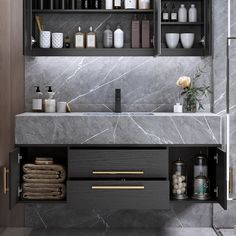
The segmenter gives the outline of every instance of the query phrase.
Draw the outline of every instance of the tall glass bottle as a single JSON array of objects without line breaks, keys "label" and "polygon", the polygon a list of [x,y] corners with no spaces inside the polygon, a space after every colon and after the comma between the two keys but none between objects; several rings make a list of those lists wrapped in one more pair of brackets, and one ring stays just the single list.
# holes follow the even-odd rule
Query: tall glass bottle
[{"label": "tall glass bottle", "polygon": [[162,15],[162,22],[168,22],[169,20],[169,14],[166,2],[163,6]]},{"label": "tall glass bottle", "polygon": [[81,32],[81,28],[79,25],[78,30],[78,31],[75,35],[75,48],[84,48],[85,44],[85,36],[83,32]]},{"label": "tall glass bottle", "polygon": [[111,29],[110,30],[110,25],[107,25],[105,30],[103,34],[103,44],[104,48],[111,48],[113,45],[113,33]]},{"label": "tall glass bottle", "polygon": [[89,48],[96,48],[96,34],[93,30],[93,28],[94,27],[90,26],[90,31],[91,32],[87,33],[86,42],[86,47]]}]

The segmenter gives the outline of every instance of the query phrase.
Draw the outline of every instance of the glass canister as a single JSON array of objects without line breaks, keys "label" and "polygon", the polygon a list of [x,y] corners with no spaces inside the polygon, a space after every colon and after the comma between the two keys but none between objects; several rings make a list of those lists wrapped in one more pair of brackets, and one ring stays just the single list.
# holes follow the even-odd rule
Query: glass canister
[{"label": "glass canister", "polygon": [[192,198],[194,199],[201,200],[206,200],[210,199],[210,184],[209,179],[205,176],[204,176],[202,172],[198,176],[194,178],[193,194]]},{"label": "glass canister", "polygon": [[194,170],[194,178],[196,178],[198,176],[202,173],[204,177],[205,176],[208,177],[208,170],[207,157],[201,153],[195,157]]},{"label": "glass canister", "polygon": [[187,175],[185,163],[179,158],[179,159],[172,163],[172,194],[173,198],[178,199],[184,199],[188,198],[187,193]]}]

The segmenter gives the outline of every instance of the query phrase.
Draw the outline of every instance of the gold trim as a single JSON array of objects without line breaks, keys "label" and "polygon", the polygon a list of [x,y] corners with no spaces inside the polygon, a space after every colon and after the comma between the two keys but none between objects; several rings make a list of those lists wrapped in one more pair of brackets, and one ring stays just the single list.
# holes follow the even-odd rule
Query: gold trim
[{"label": "gold trim", "polygon": [[144,186],[92,186],[92,190],[143,190],[144,188]]},{"label": "gold trim", "polygon": [[9,193],[9,188],[7,186],[7,177],[9,173],[9,169],[6,167],[4,167],[3,170],[3,193],[6,194],[7,194],[8,191]]},{"label": "gold trim", "polygon": [[128,175],[143,175],[144,173],[144,171],[93,171],[92,174],[95,175],[123,175],[121,174]]}]

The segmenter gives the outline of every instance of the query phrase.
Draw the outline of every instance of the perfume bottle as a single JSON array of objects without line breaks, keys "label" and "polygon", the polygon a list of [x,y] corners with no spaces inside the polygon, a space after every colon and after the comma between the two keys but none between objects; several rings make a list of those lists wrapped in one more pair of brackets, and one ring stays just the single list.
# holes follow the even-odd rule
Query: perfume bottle
[{"label": "perfume bottle", "polygon": [[86,47],[89,48],[96,48],[96,34],[97,33],[93,32],[93,28],[94,27],[90,26],[90,31],[91,32],[87,33],[86,42]]},{"label": "perfume bottle", "polygon": [[85,39],[83,38],[85,38],[84,33],[81,32],[81,28],[79,25],[78,30],[78,31],[75,35],[75,48],[84,48],[85,43]]},{"label": "perfume bottle", "polygon": [[171,12],[170,19],[172,22],[176,22],[178,19],[178,15],[177,11],[175,7],[175,4],[173,3]]},{"label": "perfume bottle", "polygon": [[167,8],[167,4],[165,3],[163,7],[162,14],[162,21],[164,22],[168,22],[169,20],[169,13]]}]

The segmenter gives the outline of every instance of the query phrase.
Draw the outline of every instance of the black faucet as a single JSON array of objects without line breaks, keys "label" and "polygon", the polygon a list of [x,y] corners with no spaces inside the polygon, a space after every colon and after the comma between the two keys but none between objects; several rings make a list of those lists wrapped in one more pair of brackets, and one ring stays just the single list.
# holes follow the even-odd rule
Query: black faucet
[{"label": "black faucet", "polygon": [[115,89],[115,112],[117,113],[121,113],[121,89]]}]

